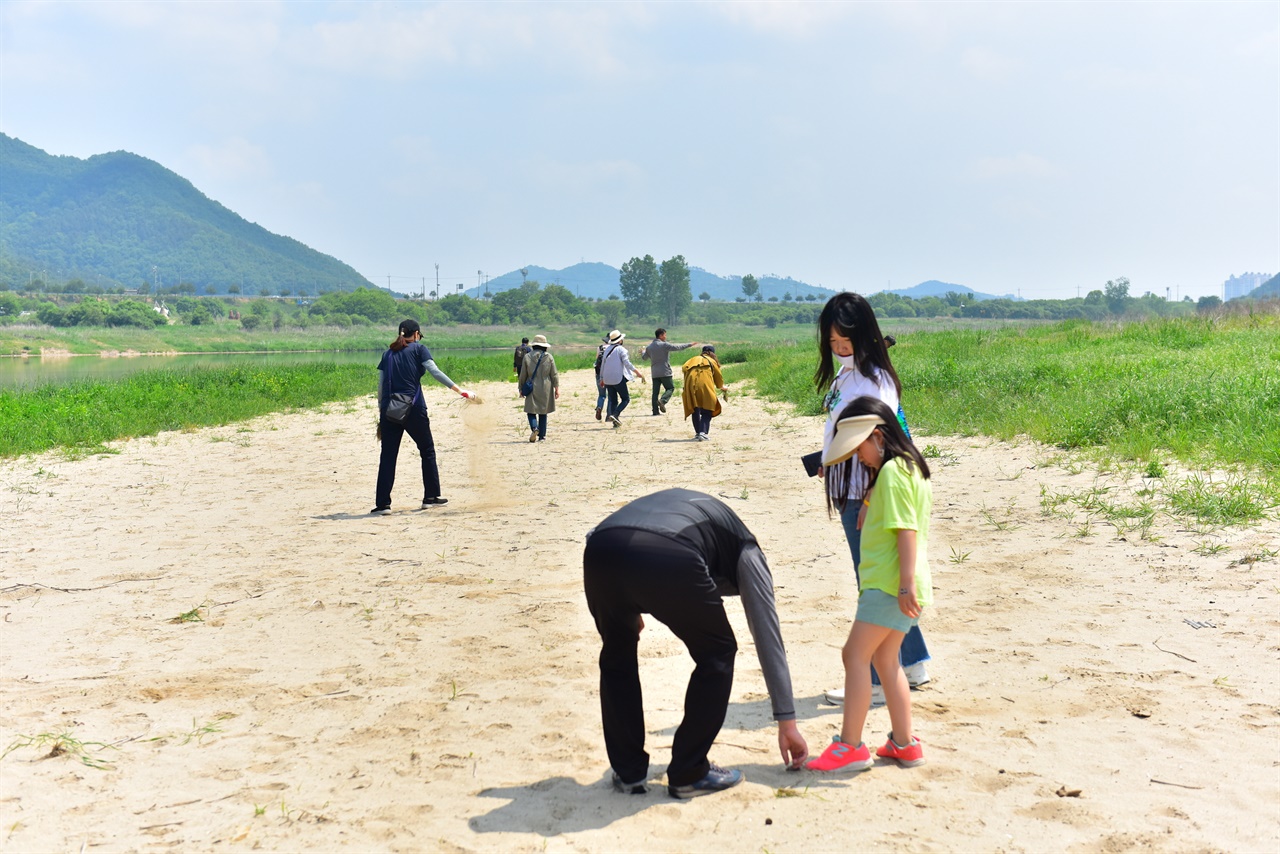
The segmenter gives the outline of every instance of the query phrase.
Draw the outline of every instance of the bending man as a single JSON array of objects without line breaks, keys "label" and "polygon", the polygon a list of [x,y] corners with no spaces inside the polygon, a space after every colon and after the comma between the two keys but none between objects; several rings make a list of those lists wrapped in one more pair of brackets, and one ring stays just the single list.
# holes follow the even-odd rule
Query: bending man
[{"label": "bending man", "polygon": [[616,790],[633,794],[646,793],[649,769],[637,652],[644,612],[663,622],[686,646],[696,664],[686,691],[684,718],[675,733],[667,776],[670,796],[687,798],[729,789],[742,781],[742,772],[710,764],[708,755],[727,713],[737,646],[721,597],[740,594],[771,699],[781,756],[790,769],[800,767],[809,751],[797,727],[790,677],[776,611],[771,572],[753,534],[726,504],[706,494],[677,487],[642,497],[614,512],[589,533],[584,554],[584,584],[587,601],[603,643],[600,659],[600,694],[604,735]]}]

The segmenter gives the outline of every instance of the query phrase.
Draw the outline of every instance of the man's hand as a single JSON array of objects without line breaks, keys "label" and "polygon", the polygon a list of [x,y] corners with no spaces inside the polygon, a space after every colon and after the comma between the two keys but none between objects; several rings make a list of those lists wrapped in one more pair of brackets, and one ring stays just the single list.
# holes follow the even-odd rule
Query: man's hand
[{"label": "man's hand", "polygon": [[795,720],[784,720],[778,722],[778,740],[781,756],[788,770],[799,770],[809,755],[807,743],[799,731]]}]

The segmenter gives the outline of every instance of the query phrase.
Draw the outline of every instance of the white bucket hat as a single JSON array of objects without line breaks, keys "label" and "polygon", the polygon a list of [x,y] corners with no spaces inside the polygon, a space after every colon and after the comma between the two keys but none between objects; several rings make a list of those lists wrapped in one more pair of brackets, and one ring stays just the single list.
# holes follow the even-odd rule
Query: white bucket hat
[{"label": "white bucket hat", "polygon": [[546,349],[549,347],[548,341],[544,335],[537,335],[532,339],[531,347]]},{"label": "white bucket hat", "polygon": [[609,333],[608,339],[608,343],[613,344],[621,343],[625,339],[625,335],[616,329]]},{"label": "white bucket hat", "polygon": [[824,466],[835,465],[853,457],[857,449],[872,433],[877,426],[882,426],[885,422],[878,416],[871,414],[865,414],[842,419],[836,422],[831,442],[822,460]]}]

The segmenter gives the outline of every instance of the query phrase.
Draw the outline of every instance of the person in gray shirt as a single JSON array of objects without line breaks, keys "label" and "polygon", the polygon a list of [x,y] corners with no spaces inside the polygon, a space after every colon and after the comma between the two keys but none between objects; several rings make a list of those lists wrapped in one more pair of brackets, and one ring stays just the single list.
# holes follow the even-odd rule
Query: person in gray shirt
[{"label": "person in gray shirt", "polygon": [[669,357],[671,352],[683,350],[695,346],[697,342],[678,344],[667,342],[667,330],[659,327],[655,332],[655,337],[642,351],[642,357],[650,361],[652,382],[652,415],[666,412],[666,405],[674,393],[673,372]]},{"label": "person in gray shirt", "polygon": [[634,795],[648,792],[649,754],[644,750],[645,728],[638,663],[638,645],[645,612],[666,625],[686,646],[696,665],[687,686],[683,719],[674,735],[667,774],[669,795],[683,799],[724,790],[742,781],[742,772],[713,765],[707,756],[724,722],[730,698],[737,644],[723,605],[723,596],[740,596],[771,701],[782,759],[790,769],[798,769],[808,754],[807,743],[798,730],[791,681],[775,603],[771,572],[754,536],[728,505],[708,494],[675,487],[641,497],[615,511],[588,534],[584,555],[584,585],[587,602],[603,644],[600,656],[600,696],[604,737],[616,790]]}]

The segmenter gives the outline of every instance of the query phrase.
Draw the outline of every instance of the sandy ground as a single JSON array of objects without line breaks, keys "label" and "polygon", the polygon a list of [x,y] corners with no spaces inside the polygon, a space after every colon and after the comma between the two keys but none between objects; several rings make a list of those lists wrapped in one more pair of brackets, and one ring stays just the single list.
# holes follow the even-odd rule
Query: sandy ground
[{"label": "sandy ground", "polygon": [[[1083,470],[1040,446],[918,435],[936,448],[933,562],[938,602],[925,619],[933,681],[912,695],[929,764],[913,770],[883,765],[850,780],[782,770],[766,695],[739,603],[728,604],[741,644],[732,706],[712,760],[744,770],[748,782],[728,793],[677,803],[660,786],[641,798],[612,792],[597,716],[596,637],[579,583],[582,534],[615,507],[659,487],[690,486],[723,497],[758,535],[773,568],[803,730],[816,754],[838,729],[840,714],[821,695],[842,680],[838,656],[854,606],[853,573],[838,523],[826,518],[817,482],[805,478],[797,457],[817,446],[821,423],[742,394],[730,400],[708,443],[696,443],[679,415],[647,417],[647,386],[619,432],[595,422],[590,373],[568,373],[547,442],[531,445],[511,386],[479,385],[486,403],[471,406],[438,387],[428,392],[448,507],[418,511],[418,453],[402,448],[394,515],[370,518],[377,456],[371,400],[118,444],[119,453],[72,461],[55,454],[0,463],[0,746],[16,745],[0,762],[0,847],[7,851],[151,850],[616,851],[837,851],[861,848],[960,851],[1280,851],[1280,593],[1275,559],[1238,563],[1280,547],[1277,523],[1205,533],[1162,515],[1144,540],[1068,503],[1046,515],[1040,496],[1104,494],[1109,501],[1135,503],[1140,477]],[[653,620],[640,645],[654,778],[661,781],[691,664],[679,643]],[[871,712],[867,740],[883,740],[888,713]],[[1203,557],[1191,551],[1202,543],[1226,549]],[[53,752],[48,736],[76,739]]]}]

